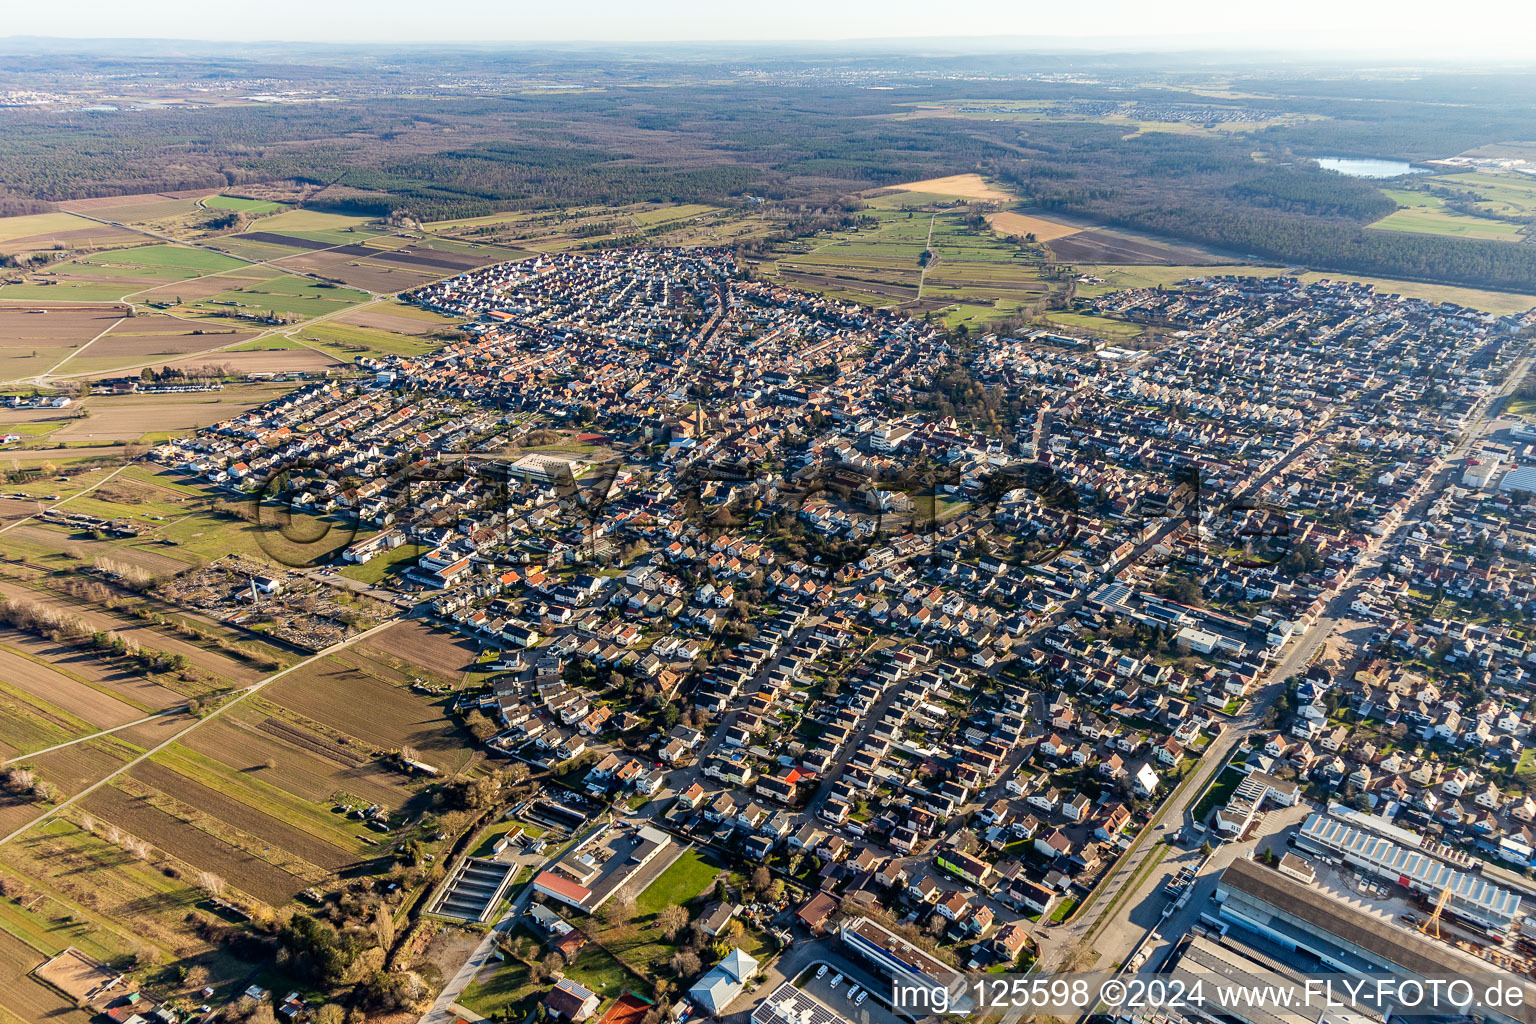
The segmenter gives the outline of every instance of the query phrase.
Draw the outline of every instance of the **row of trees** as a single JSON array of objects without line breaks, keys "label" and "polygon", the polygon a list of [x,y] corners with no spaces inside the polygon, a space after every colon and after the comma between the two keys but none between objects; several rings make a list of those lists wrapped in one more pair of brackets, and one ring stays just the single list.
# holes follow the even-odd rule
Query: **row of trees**
[{"label": "row of trees", "polygon": [[110,631],[97,630],[78,618],[45,606],[14,599],[8,599],[0,603],[0,621],[15,628],[42,636],[52,641],[82,644],[99,653],[114,657],[130,658],[144,672],[182,671],[189,667],[189,661],[185,654],[166,652],[141,646],[135,639]]}]

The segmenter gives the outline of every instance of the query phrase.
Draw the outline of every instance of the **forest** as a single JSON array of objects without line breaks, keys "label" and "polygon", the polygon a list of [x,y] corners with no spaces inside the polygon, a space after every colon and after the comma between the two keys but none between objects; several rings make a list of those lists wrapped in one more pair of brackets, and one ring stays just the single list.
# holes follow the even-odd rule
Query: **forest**
[{"label": "forest", "polygon": [[1012,156],[993,165],[992,171],[1042,208],[1087,216],[1104,223],[1200,243],[1237,258],[1259,258],[1318,269],[1521,291],[1536,290],[1536,246],[1370,229],[1364,226],[1391,212],[1396,205],[1371,182],[1323,170],[1290,150],[1276,150],[1271,160],[1292,165],[1276,169],[1252,160],[1253,140],[1177,134],[1145,135],[1126,140],[1108,131],[1053,133],[1050,126],[1032,127],[1015,151],[1031,158]]},{"label": "forest", "polygon": [[[1320,171],[1308,157],[1327,154],[1425,159],[1518,138],[1528,118],[1531,84],[1489,75],[1419,74],[1377,79],[1329,68],[1310,80],[1290,66],[1240,69],[1227,97],[1209,98],[1217,74],[1128,57],[1122,68],[1088,57],[1075,78],[1058,77],[1078,58],[974,55],[947,58],[875,53],[840,59],[778,53],[595,54],[384,54],[311,48],[288,59],[257,47],[248,59],[165,57],[153,70],[167,81],[242,83],[258,74],[330,100],[324,103],[218,103],[63,111],[0,107],[0,210],[35,213],[44,202],[290,179],[318,188],[309,204],[429,220],[479,216],[499,211],[660,201],[726,203],[750,196],[832,211],[870,188],[978,170],[1013,185],[1028,204],[1205,245],[1223,253],[1343,271],[1526,291],[1536,290],[1536,247],[1367,228],[1396,205],[1373,182]],[[0,86],[78,88],[78,79],[133,84],[146,73],[144,60],[73,55],[56,62],[19,57],[0,73]],[[1214,110],[1257,118],[1251,131],[1133,131],[1096,115],[1140,103],[1169,109]],[[1003,104],[1029,100],[1061,114],[1038,118],[909,116],[914,109],[956,99]],[[595,83],[586,89],[554,88],[571,80]]]}]

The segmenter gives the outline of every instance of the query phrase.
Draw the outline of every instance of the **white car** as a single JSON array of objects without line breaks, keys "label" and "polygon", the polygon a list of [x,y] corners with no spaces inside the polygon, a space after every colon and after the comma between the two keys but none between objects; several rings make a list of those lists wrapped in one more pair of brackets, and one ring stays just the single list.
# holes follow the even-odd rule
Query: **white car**
[{"label": "white car", "polygon": [[829,967],[825,964],[821,964],[818,969],[815,976],[818,979],[826,975]]},{"label": "white car", "polygon": [[840,986],[845,977],[840,972],[839,974],[835,975],[829,984],[831,988],[835,989]]},{"label": "white car", "polygon": [[855,999],[858,995],[862,994],[858,986],[852,984],[846,994],[846,998],[850,1000]]},{"label": "white car", "polygon": [[855,1006],[860,1005],[864,1002],[868,995],[868,991],[860,993],[855,1001]]}]

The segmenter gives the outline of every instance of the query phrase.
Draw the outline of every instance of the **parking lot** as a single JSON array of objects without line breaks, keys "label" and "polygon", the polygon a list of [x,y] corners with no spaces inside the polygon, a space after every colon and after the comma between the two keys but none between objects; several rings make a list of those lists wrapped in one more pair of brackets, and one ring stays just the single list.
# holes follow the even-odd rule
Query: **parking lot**
[{"label": "parking lot", "polygon": [[[885,1003],[891,991],[888,983],[872,983],[867,974],[856,977],[844,973],[839,984],[833,985],[841,973],[835,965],[830,966],[824,975],[816,977],[822,967],[813,964],[787,986],[798,990],[795,1006],[809,1002],[817,1004],[831,1017],[819,1020],[819,1024],[827,1024],[839,1020],[860,1024],[906,1024],[905,1020],[890,1010]],[[855,986],[868,994],[861,1004],[855,1005],[848,995]],[[782,1018],[764,1024],[788,1024]],[[794,1024],[805,1024],[798,1020]]]}]

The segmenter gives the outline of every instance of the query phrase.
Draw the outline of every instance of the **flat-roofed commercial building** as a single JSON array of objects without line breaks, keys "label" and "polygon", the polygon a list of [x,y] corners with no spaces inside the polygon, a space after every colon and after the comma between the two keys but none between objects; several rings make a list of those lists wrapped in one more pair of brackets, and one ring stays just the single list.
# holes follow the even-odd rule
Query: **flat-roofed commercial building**
[{"label": "flat-roofed commercial building", "polygon": [[[883,974],[897,982],[899,987],[942,989],[949,993],[948,1006],[952,1012],[968,1012],[974,1005],[966,994],[965,979],[957,970],[876,922],[864,917],[851,917],[844,922],[839,932],[842,942]],[[915,1004],[909,1004],[909,1008],[917,1008]]]},{"label": "flat-roofed commercial building", "polygon": [[1536,1024],[1536,986],[1491,964],[1378,917],[1362,913],[1322,891],[1247,859],[1238,859],[1221,874],[1215,893],[1220,921],[1239,932],[1250,932],[1278,948],[1295,952],[1321,965],[1319,970],[1354,975],[1386,975],[1418,979],[1457,975],[1481,978],[1502,978],[1525,988],[1524,1003],[1488,1011],[1486,1018],[1496,1024]]},{"label": "flat-roofed commercial building", "polygon": [[589,914],[594,912],[672,843],[667,834],[649,826],[634,827],[623,826],[602,829],[568,852],[556,863],[536,876],[533,884],[536,892]]},{"label": "flat-roofed commercial building", "polygon": [[[1175,958],[1165,970],[1170,980],[1181,980],[1189,991],[1195,991],[1196,983],[1203,983],[1201,1001],[1181,1008],[1185,1017],[1225,1024],[1232,1018],[1245,1024],[1317,1024],[1318,1013],[1309,1008],[1304,978],[1294,972],[1279,970],[1228,944],[1194,934],[1180,944]],[[1363,1006],[1346,1008],[1328,1007],[1324,1016],[1328,1024],[1382,1024],[1385,1015]],[[1263,1001],[1229,996],[1236,989],[1273,993],[1272,999],[1262,1006]]]}]

